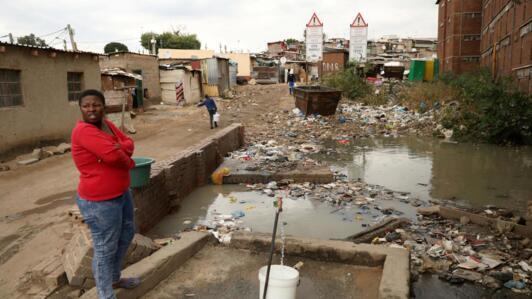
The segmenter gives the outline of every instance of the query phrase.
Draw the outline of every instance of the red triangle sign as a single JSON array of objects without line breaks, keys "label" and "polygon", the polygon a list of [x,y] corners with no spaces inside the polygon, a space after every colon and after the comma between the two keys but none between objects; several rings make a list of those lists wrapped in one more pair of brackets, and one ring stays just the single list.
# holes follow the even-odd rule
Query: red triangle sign
[{"label": "red triangle sign", "polygon": [[353,22],[352,22],[350,26],[353,27],[368,27],[368,25],[365,21],[361,14],[362,13],[358,13],[356,17]]},{"label": "red triangle sign", "polygon": [[309,27],[316,27],[323,26],[323,23],[321,22],[316,14],[317,13],[313,13],[312,17],[311,18],[307,24],[306,26]]}]

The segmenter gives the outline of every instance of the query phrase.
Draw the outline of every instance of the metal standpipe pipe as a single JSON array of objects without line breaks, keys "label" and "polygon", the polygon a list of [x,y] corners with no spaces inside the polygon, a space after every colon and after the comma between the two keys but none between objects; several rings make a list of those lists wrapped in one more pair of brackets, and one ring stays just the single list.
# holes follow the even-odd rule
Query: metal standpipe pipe
[{"label": "metal standpipe pipe", "polygon": [[276,232],[278,223],[279,215],[282,211],[282,197],[279,197],[277,201],[277,210],[275,216],[273,231],[272,235],[271,248],[268,263],[265,282],[264,290],[262,298],[266,299],[267,292],[268,288],[270,271],[273,257],[273,254],[275,250],[275,244]]}]

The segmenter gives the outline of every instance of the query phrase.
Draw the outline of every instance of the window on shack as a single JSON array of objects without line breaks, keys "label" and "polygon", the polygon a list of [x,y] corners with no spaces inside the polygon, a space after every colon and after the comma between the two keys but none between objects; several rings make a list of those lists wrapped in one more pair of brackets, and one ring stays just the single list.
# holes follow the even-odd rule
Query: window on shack
[{"label": "window on shack", "polygon": [[68,72],[67,75],[68,98],[69,101],[77,101],[83,89],[83,73],[81,72]]},{"label": "window on shack", "polygon": [[22,99],[22,90],[20,80],[21,70],[4,69],[0,69],[0,107],[19,106],[23,104]]}]

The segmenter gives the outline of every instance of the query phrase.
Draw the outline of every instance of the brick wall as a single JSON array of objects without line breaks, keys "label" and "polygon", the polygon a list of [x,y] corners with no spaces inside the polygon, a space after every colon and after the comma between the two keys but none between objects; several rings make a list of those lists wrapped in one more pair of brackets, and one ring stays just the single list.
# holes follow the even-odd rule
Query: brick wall
[{"label": "brick wall", "polygon": [[480,48],[480,34],[482,21],[481,8],[481,0],[441,0],[436,3],[439,5],[438,28],[438,56],[441,62],[440,69],[441,73],[448,72],[461,73],[478,68],[479,64]]},{"label": "brick wall", "polygon": [[196,145],[185,150],[168,159],[154,163],[151,172],[150,181],[146,186],[133,189],[133,196],[135,204],[135,219],[138,232],[143,233],[150,230],[165,216],[169,213],[172,202],[178,202],[183,199],[195,189],[208,183],[212,173],[222,162],[225,155],[243,146],[244,142],[244,127],[240,124],[233,124]]},{"label": "brick wall", "polygon": [[481,66],[487,67],[497,76],[504,76],[511,75],[515,77],[519,87],[522,91],[532,93],[532,82],[531,78],[532,68],[532,30],[528,29],[532,21],[532,2],[528,1],[522,1],[521,4],[516,4],[508,0],[483,0],[483,7],[482,37],[481,46]]}]

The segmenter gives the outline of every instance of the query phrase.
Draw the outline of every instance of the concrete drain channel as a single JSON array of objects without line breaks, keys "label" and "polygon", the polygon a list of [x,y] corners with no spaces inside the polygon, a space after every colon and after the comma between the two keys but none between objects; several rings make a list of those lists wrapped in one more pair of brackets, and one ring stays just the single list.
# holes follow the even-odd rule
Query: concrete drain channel
[{"label": "concrete drain channel", "polygon": [[[136,276],[141,278],[141,285],[133,290],[117,289],[117,298],[173,298],[187,296],[206,298],[257,298],[259,291],[258,269],[265,265],[271,244],[271,233],[238,231],[233,233],[229,242],[221,243],[208,232],[189,231],[181,233],[177,239],[123,270],[124,277]],[[312,298],[320,293],[324,296],[333,294],[338,298],[354,296],[368,298],[408,298],[410,277],[409,266],[409,252],[403,249],[333,240],[294,236],[286,236],[284,242],[287,265],[304,264],[300,270],[301,283],[298,289],[298,298]],[[326,183],[334,180],[330,170],[323,168],[310,169],[289,173],[248,173],[235,167],[234,161],[223,162],[224,155],[243,146],[243,126],[236,124],[222,130],[206,141],[167,160],[153,164],[150,180],[147,186],[134,189],[138,232],[145,234],[165,224],[158,223],[170,212],[171,206],[184,200],[195,190],[205,185],[217,165],[232,165],[238,175],[233,176],[231,183],[243,181],[265,182],[275,179],[290,179],[301,182],[314,180],[318,183]],[[81,298],[97,298],[96,289],[92,287]],[[281,247],[280,242],[276,242],[275,253],[278,257]],[[270,231],[272,226],[266,225],[264,231]]]}]

